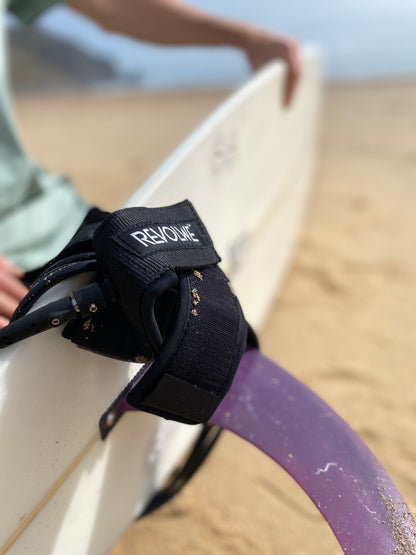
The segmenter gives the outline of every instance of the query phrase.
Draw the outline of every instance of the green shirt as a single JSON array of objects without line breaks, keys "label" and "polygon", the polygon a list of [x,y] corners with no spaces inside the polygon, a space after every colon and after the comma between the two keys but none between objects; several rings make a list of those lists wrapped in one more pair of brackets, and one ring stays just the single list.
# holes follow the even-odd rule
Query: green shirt
[{"label": "green shirt", "polygon": [[38,165],[24,152],[18,137],[10,102],[7,73],[7,54],[6,33],[4,19],[6,7],[26,23],[32,22],[43,10],[58,2],[56,0],[0,0],[0,181],[0,253],[28,271],[42,266],[62,249],[72,236],[87,213],[89,206],[81,199],[65,176],[49,173]]}]

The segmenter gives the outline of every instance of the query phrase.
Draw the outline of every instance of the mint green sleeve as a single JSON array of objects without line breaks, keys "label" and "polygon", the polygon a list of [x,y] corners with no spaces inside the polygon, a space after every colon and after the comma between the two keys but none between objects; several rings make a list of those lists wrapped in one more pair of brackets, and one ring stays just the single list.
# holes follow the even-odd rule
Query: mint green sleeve
[{"label": "mint green sleeve", "polygon": [[63,2],[65,0],[10,0],[8,4],[8,10],[20,19],[23,23],[29,24],[33,22],[42,12],[56,4]]}]

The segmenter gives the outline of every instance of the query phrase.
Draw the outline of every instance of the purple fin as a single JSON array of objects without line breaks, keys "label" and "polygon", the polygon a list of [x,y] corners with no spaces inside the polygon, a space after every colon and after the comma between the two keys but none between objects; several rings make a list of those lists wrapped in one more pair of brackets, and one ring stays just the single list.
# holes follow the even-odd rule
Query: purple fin
[{"label": "purple fin", "polygon": [[362,555],[405,555],[416,554],[416,534],[414,518],[387,473],[372,453],[358,436],[335,412],[303,384],[253,348],[245,353],[231,388],[211,419],[211,423],[233,432],[261,449],[290,474],[308,495],[330,525],[344,552]]}]

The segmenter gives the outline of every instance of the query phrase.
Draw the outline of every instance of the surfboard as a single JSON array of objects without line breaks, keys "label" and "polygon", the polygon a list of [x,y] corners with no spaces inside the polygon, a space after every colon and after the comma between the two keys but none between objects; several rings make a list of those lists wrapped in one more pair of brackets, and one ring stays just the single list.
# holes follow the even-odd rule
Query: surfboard
[{"label": "surfboard", "polygon": [[[99,420],[138,370],[138,365],[111,360],[81,350],[61,338],[60,330],[51,330],[0,352],[0,554],[19,554],[27,551],[33,554],[104,554],[134,517],[141,512],[152,495],[170,474],[200,432],[199,427],[169,422],[145,413],[128,413],[119,421],[105,441],[101,440],[98,425]],[[284,66],[276,62],[267,66],[237,91],[170,156],[166,161],[132,196],[126,206],[163,206],[189,198],[195,206],[213,239],[225,270],[231,278],[248,320],[258,329],[284,276],[295,246],[312,177],[321,93],[321,75],[319,57],[312,49],[304,52],[304,73],[294,101],[289,109],[283,108]],[[41,300],[40,305],[61,297],[92,277],[87,275],[56,285]]]}]

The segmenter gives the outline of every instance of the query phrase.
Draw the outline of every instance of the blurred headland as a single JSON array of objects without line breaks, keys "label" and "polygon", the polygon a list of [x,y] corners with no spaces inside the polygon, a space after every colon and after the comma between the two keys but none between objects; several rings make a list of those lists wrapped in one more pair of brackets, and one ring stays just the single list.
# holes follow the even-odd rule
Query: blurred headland
[{"label": "blurred headland", "polygon": [[70,41],[49,33],[38,26],[26,27],[18,25],[12,27],[9,31],[10,53],[10,73],[13,92],[19,95],[69,93],[115,89],[119,90],[139,88],[141,83],[140,73],[133,74],[120,70],[113,62],[98,54],[94,54]]}]

